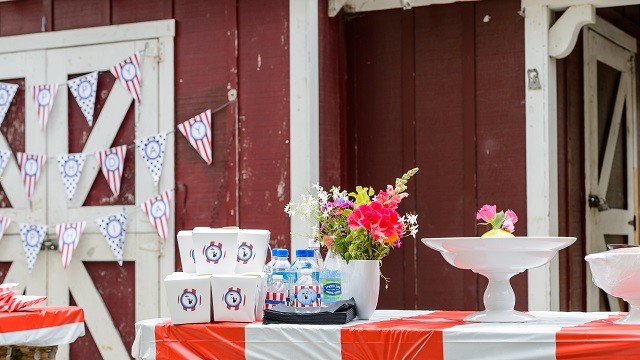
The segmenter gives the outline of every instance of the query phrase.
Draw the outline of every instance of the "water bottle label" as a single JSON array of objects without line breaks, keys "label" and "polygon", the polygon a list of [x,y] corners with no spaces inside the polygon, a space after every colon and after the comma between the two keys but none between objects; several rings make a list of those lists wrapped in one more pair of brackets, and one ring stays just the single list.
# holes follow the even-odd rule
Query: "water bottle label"
[{"label": "water bottle label", "polygon": [[335,279],[323,279],[322,284],[322,291],[323,301],[330,302],[338,301],[342,299],[342,290],[340,281]]},{"label": "water bottle label", "polygon": [[287,297],[285,292],[266,292],[265,299],[265,309],[270,309],[274,307],[279,304],[285,304],[285,302]]},{"label": "water bottle label", "polygon": [[321,303],[320,296],[320,285],[294,285],[295,301],[295,307],[320,307]]}]

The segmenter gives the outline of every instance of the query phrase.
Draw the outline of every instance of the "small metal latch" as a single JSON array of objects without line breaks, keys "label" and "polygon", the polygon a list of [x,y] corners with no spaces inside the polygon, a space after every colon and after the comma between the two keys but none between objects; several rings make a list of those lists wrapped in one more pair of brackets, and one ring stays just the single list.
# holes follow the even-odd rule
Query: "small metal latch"
[{"label": "small metal latch", "polygon": [[41,250],[53,250],[57,251],[58,249],[58,244],[50,239],[48,238],[46,238],[43,242],[41,248]]},{"label": "small metal latch", "polygon": [[588,206],[591,208],[597,208],[600,212],[604,211],[609,210],[609,207],[606,201],[606,199],[602,198],[601,198],[597,195],[593,194],[589,194],[588,197]]},{"label": "small metal latch", "polygon": [[631,226],[633,226],[633,229],[636,230],[636,216],[635,216],[627,223]]}]

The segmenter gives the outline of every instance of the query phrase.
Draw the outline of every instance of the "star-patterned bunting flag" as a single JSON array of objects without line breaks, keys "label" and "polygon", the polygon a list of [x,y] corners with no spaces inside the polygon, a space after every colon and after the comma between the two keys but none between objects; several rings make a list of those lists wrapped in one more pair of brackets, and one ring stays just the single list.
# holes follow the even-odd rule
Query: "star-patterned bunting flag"
[{"label": "star-patterned bunting flag", "polygon": [[116,259],[121,267],[123,263],[124,246],[127,220],[127,212],[123,212],[119,214],[109,216],[105,218],[99,219],[96,221],[100,230],[116,258]]},{"label": "star-patterned bunting flag", "polygon": [[57,156],[57,160],[59,169],[66,192],[69,200],[72,200],[74,195],[82,172],[86,157],[86,155],[81,153],[74,153],[76,154],[60,155]]},{"label": "star-patterned bunting flag", "polygon": [[93,121],[98,79],[98,71],[93,72],[67,81],[69,89],[74,97],[86,119],[90,127],[93,125]]},{"label": "star-patterned bunting flag", "polygon": [[37,225],[21,223],[19,225],[21,238],[23,243],[28,271],[31,272],[36,261],[41,247],[47,232],[47,225]]},{"label": "star-patterned bunting flag", "polygon": [[62,260],[63,268],[67,268],[72,258],[73,253],[79,242],[80,238],[87,222],[83,221],[82,222],[63,224],[56,224],[56,232],[58,240],[58,247],[62,255]]},{"label": "star-patterned bunting flag", "polygon": [[178,125],[179,130],[188,140],[201,156],[208,164],[212,164],[212,141],[211,118],[211,111],[210,109]]},{"label": "star-patterned bunting flag", "polygon": [[111,72],[131,94],[135,98],[138,103],[141,103],[141,86],[140,63],[140,57],[139,53],[136,53],[114,66],[110,70]]},{"label": "star-patterned bunting flag", "polygon": [[0,126],[4,120],[13,99],[18,89],[18,85],[9,83],[0,82]]},{"label": "star-patterned bunting flag", "polygon": [[102,172],[115,196],[119,194],[124,163],[127,149],[126,144],[113,148],[97,152],[96,157],[101,167]]},{"label": "star-patterned bunting flag", "polygon": [[0,177],[9,161],[10,157],[12,154],[12,152],[8,150],[0,150]]},{"label": "star-patterned bunting flag", "polygon": [[166,191],[166,192],[142,203],[141,207],[160,236],[163,240],[167,241],[168,223],[170,212],[170,208],[171,196],[170,191]]},{"label": "star-patterned bunting flag", "polygon": [[155,185],[157,186],[159,181],[163,165],[163,160],[167,133],[161,133],[159,134],[142,139],[136,139],[135,143],[148,168],[150,171]]},{"label": "star-patterned bunting flag", "polygon": [[8,217],[4,217],[0,216],[0,239],[2,238],[5,232],[9,225],[10,225],[11,221]]},{"label": "star-patterned bunting flag", "polygon": [[45,130],[48,120],[54,101],[56,93],[58,88],[58,84],[53,84],[37,85],[31,87],[32,94],[38,116],[40,128],[43,132]]},{"label": "star-patterned bunting flag", "polygon": [[29,154],[18,152],[17,157],[18,163],[22,176],[26,194],[28,199],[30,200],[34,191],[35,187],[40,175],[42,169],[46,161],[46,156],[42,155]]}]

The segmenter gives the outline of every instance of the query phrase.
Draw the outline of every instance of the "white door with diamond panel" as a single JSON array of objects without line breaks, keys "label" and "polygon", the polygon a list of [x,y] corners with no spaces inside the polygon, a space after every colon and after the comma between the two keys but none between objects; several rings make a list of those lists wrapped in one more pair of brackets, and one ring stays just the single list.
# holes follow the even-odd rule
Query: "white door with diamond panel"
[{"label": "white door with diamond panel", "polygon": [[[124,261],[135,263],[135,284],[133,294],[121,294],[135,297],[135,320],[158,317],[166,311],[161,279],[174,268],[173,213],[169,219],[168,242],[163,242],[140,207],[143,202],[174,187],[174,157],[173,136],[167,136],[163,169],[159,184],[155,186],[143,159],[137,150],[129,153],[135,155],[135,205],[84,206],[96,178],[103,176],[94,152],[111,148],[129,109],[134,108],[134,137],[138,139],[173,130],[173,48],[174,22],[171,20],[0,38],[0,80],[23,78],[27,89],[31,85],[51,83],[61,84],[45,132],[40,130],[32,99],[26,95],[25,116],[25,153],[47,154],[47,160],[31,201],[27,201],[15,158],[11,160],[1,182],[13,208],[0,209],[0,215],[10,217],[13,222],[0,244],[0,261],[13,262],[4,280],[20,282],[29,294],[47,294],[49,305],[69,305],[71,296],[85,311],[85,323],[104,359],[126,359],[130,351],[124,344],[107,306],[85,266],[89,262],[116,262],[115,257],[96,224],[95,220],[126,211],[127,221]],[[78,106],[64,83],[72,77],[94,71],[108,72],[110,67],[137,52],[141,54],[142,101],[139,105],[121,83],[116,81],[106,95],[106,100],[81,150],[87,157],[73,200],[68,200],[55,156],[69,153],[70,140],[68,116],[71,106]],[[32,272],[27,272],[17,223],[48,224],[48,239],[57,244],[55,224],[84,221],[86,227],[67,269],[63,269],[61,253],[55,250],[42,250]],[[7,139],[0,135],[0,149],[10,149]],[[58,358],[68,358],[68,347],[62,346]]]}]

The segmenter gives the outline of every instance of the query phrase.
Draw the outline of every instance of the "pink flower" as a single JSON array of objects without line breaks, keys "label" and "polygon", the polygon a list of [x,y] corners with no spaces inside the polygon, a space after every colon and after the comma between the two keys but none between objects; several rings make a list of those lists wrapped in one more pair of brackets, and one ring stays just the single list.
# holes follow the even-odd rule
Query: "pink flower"
[{"label": "pink flower", "polygon": [[518,218],[515,212],[510,209],[509,209],[505,212],[506,220],[504,221],[510,220],[512,224],[513,224],[517,223],[518,219]]},{"label": "pink flower", "polygon": [[496,214],[496,205],[490,205],[486,204],[479,210],[478,211],[476,217],[477,220],[482,220],[486,222],[487,223],[489,223],[495,218]]},{"label": "pink flower", "polygon": [[333,245],[333,238],[331,236],[327,235],[326,234],[323,238],[324,245],[329,249],[331,249]]},{"label": "pink flower", "polygon": [[502,225],[502,229],[507,231],[513,233],[515,229],[514,224],[511,219],[505,219]]},{"label": "pink flower", "polygon": [[384,206],[380,203],[375,201],[368,204],[364,204],[356,208],[348,217],[348,226],[353,230],[360,228],[365,228],[375,240],[381,243],[394,244],[402,233],[403,228],[397,212]]}]

